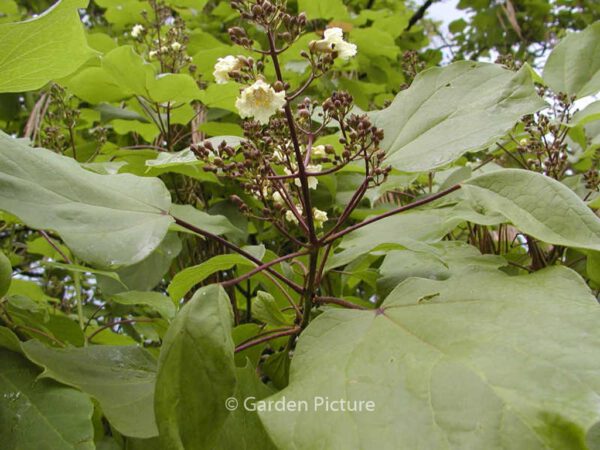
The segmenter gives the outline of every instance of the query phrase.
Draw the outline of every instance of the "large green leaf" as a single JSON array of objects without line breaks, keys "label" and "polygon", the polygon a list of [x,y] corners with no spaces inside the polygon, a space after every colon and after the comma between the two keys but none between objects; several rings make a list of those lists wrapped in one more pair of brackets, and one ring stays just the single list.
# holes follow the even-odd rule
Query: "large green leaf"
[{"label": "large green leaf", "polygon": [[573,116],[570,122],[571,125],[577,125],[582,126],[586,125],[591,122],[595,121],[600,120],[600,101],[596,101],[591,103],[581,110],[576,112]]},{"label": "large green leaf", "polygon": [[0,208],[17,216],[29,226],[38,229],[52,229],[59,233],[66,244],[82,259],[92,264],[103,266],[112,266],[132,264],[145,258],[160,244],[173,220],[168,214],[171,204],[170,193],[159,179],[137,177],[129,174],[101,175],[85,170],[74,160],[43,149],[34,149],[0,131]]},{"label": "large green leaf", "polygon": [[405,172],[429,171],[448,164],[467,152],[481,150],[505,134],[521,116],[538,110],[545,105],[535,92],[529,71],[526,67],[515,73],[493,64],[460,61],[443,68],[431,68],[418,75],[409,89],[400,92],[388,108],[371,113],[377,126],[384,129],[385,136],[382,146],[389,155],[387,161],[394,167]]},{"label": "large green leaf", "polygon": [[0,251],[0,299],[7,293],[9,289],[11,284],[12,272],[12,267],[9,259],[4,253]]},{"label": "large green leaf", "polygon": [[394,215],[352,232],[345,236],[340,244],[341,252],[335,254],[327,262],[328,269],[347,264],[367,252],[378,250],[382,252],[392,249],[409,248],[418,251],[432,251],[431,247],[427,244],[436,242],[442,239],[448,232],[454,228],[458,221],[451,220],[451,208],[414,211]]},{"label": "large green leaf", "polygon": [[484,267],[491,268],[498,268],[507,264],[506,260],[496,255],[482,255],[477,248],[459,241],[442,241],[433,245],[434,253],[415,252],[410,250],[394,250],[387,253],[379,269],[381,278],[377,280],[378,292],[382,295],[387,295],[395,287],[407,278],[416,277],[443,280],[453,276],[459,276],[466,271]]},{"label": "large green leaf", "polygon": [[235,99],[239,96],[240,84],[233,82],[223,84],[210,84],[207,89],[200,92],[200,101],[210,108],[218,108],[238,113],[235,104]]},{"label": "large green leaf", "polygon": [[331,19],[342,20],[348,17],[348,11],[342,0],[330,0],[326,1],[316,0],[298,0],[298,8],[299,12],[305,12],[309,19]]},{"label": "large green leaf", "polygon": [[88,46],[78,12],[78,8],[86,8],[88,0],[62,0],[38,17],[21,22],[0,24],[0,92],[18,92],[39,89],[48,82],[68,75],[73,72],[95,53]]},{"label": "large green leaf", "polygon": [[86,67],[62,82],[70,91],[83,100],[95,104],[100,103],[104,101],[109,102],[117,101],[127,97],[126,91],[112,78],[108,76],[105,70],[101,67],[94,66],[92,67]]},{"label": "large green leaf", "polygon": [[176,74],[168,73],[158,74],[153,66],[145,61],[131,46],[120,46],[108,52],[103,58],[101,67],[87,67],[66,81],[67,86],[80,98],[93,103],[99,103],[103,101],[113,101],[138,95],[159,103],[168,102],[185,102],[200,98],[202,94],[193,78],[187,74]]},{"label": "large green leaf", "polygon": [[549,56],[543,71],[543,77],[547,84],[556,92],[563,92],[580,98],[600,91],[600,22],[596,22],[581,32],[568,34],[554,49]]},{"label": "large green leaf", "polygon": [[158,292],[144,291],[127,291],[112,295],[107,297],[113,302],[123,305],[141,305],[146,306],[155,310],[165,319],[170,320],[175,315],[176,309],[175,305],[170,298]]},{"label": "large green leaf", "polygon": [[252,309],[252,313],[253,319],[257,320],[274,327],[288,327],[293,325],[294,321],[294,316],[292,313],[288,314],[282,312],[274,297],[270,293],[263,291],[258,291],[256,296],[253,300]]},{"label": "large green leaf", "polygon": [[236,376],[233,356],[234,344],[231,335],[233,316],[229,300],[223,288],[217,285],[211,285],[198,290],[193,297],[181,310],[174,320],[165,336],[159,359],[159,368],[155,398],[156,419],[164,449],[193,450],[211,448],[215,445],[221,429],[229,414],[225,406],[225,400],[235,394]]},{"label": "large green leaf", "polygon": [[[237,235],[243,235],[243,231],[233,225],[228,218],[222,215],[212,215],[188,205],[172,205],[170,212],[173,217],[180,219],[205,231],[218,235],[226,234]],[[190,231],[182,227],[178,227],[182,231]]]},{"label": "large green leaf", "polygon": [[462,187],[475,203],[481,205],[485,208],[502,214],[523,232],[551,244],[595,250],[600,250],[600,220],[575,193],[563,184],[550,178],[534,172],[517,169],[506,169],[492,172],[469,180]]},{"label": "large green leaf", "polygon": [[150,98],[156,102],[160,103],[171,102],[186,102],[200,98],[202,93],[194,79],[190,75],[183,73],[176,74],[170,73],[163,73],[155,76],[148,80],[148,89]]},{"label": "large green leaf", "polygon": [[55,306],[48,303],[48,301],[55,301],[51,297],[47,297],[35,283],[31,283],[31,286],[37,286],[42,296],[37,298],[19,294],[11,295],[11,291],[19,291],[19,280],[15,279],[11,286],[8,297],[8,301],[3,306],[14,324],[20,327],[21,333],[49,343],[63,342],[76,346],[84,346],[84,335],[78,323]]},{"label": "large green leaf", "polygon": [[0,325],[0,348],[7,349],[14,352],[22,353],[20,340],[14,333],[11,329]]},{"label": "large green leaf", "polygon": [[217,272],[232,269],[235,265],[246,266],[256,266],[250,260],[238,254],[226,254],[215,256],[204,262],[198,265],[188,267],[177,273],[173,278],[168,288],[169,295],[177,302],[196,285],[200,283],[210,276]]},{"label": "large green leaf", "polygon": [[[597,302],[579,276],[568,269],[556,267],[525,276],[511,277],[498,271],[475,270],[444,281],[411,278],[397,287],[377,311],[329,310],[315,319],[301,336],[292,362],[289,387],[265,401],[306,401],[307,407],[300,411],[264,411],[258,413],[274,441],[280,449],[399,449],[559,449],[581,449],[597,447],[592,428],[600,419],[598,404],[600,389],[600,312]],[[355,410],[354,401],[373,402],[373,412],[363,403],[362,411],[326,411],[325,406],[315,407],[315,398],[327,398],[330,402],[345,399]],[[339,409],[340,404],[329,404]]]},{"label": "large green leaf", "polygon": [[91,450],[95,448],[93,440],[94,434],[92,423],[93,404],[88,396],[74,389],[60,385],[52,380],[43,379],[37,380],[38,372],[35,367],[19,354],[0,348],[0,447],[6,449]]},{"label": "large green leaf", "polygon": [[167,271],[168,271],[174,258],[178,255],[182,247],[181,241],[176,232],[168,232],[166,236],[158,247],[149,255],[138,263],[116,269],[116,272],[119,276],[121,282],[117,282],[107,277],[98,276],[98,284],[104,294],[114,294],[125,291],[149,291],[158,285]]},{"label": "large green leaf", "polygon": [[215,450],[272,450],[276,449],[260,420],[256,411],[252,411],[255,402],[271,395],[273,391],[260,381],[252,364],[247,360],[246,367],[236,367],[236,373],[237,381],[234,396],[237,401],[238,407],[230,413],[222,428]]},{"label": "large green leaf", "polygon": [[143,438],[152,437],[158,434],[154,418],[153,408],[156,371],[156,361],[145,349],[133,346],[90,346],[83,348],[58,349],[47,347],[35,340],[30,340],[21,346],[28,358],[45,369],[42,375],[80,389],[98,400],[103,412],[114,427],[124,435]]},{"label": "large green leaf", "polygon": [[188,74],[156,73],[153,66],[144,62],[131,46],[123,46],[115,49],[105,56],[102,63],[108,75],[114,78],[119,86],[125,87],[129,95],[142,95],[158,103],[169,102],[185,102],[200,98],[202,93],[192,77]]}]

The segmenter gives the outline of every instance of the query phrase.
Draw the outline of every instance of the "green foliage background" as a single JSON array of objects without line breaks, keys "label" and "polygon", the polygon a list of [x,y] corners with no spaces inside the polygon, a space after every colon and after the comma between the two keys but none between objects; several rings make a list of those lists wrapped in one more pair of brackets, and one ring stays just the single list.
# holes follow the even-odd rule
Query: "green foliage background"
[{"label": "green foliage background", "polygon": [[[0,449],[143,449],[557,448],[599,448],[600,343],[598,297],[600,290],[600,241],[598,152],[600,141],[600,77],[600,7],[596,1],[459,1],[464,17],[449,24],[448,33],[428,15],[437,2],[370,0],[289,0],[288,10],[308,15],[307,32],[280,55],[284,79],[292,86],[301,86],[310,72],[300,53],[330,25],[342,28],[359,53],[310,85],[306,94],[321,102],[335,90],[349,91],[357,108],[386,133],[381,146],[392,171],[385,183],[369,190],[348,219],[354,231],[331,240],[331,253],[320,254],[324,273],[311,324],[294,340],[297,320],[287,300],[300,304],[300,296],[280,279],[303,286],[308,255],[281,262],[235,286],[218,284],[250,273],[257,266],[298,251],[298,246],[270,223],[242,213],[230,196],[237,195],[253,207],[259,204],[235,181],[211,172],[189,147],[206,140],[238,146],[245,132],[234,103],[242,84],[216,84],[212,74],[217,58],[250,52],[231,43],[227,29],[246,24],[227,1],[62,0],[57,3],[0,0],[0,395]],[[308,400],[317,396],[377,403],[375,413],[227,410],[227,399]],[[320,178],[312,202],[332,217],[339,216],[363,181],[363,167],[351,165]],[[330,144],[337,155],[344,151],[336,129],[328,128],[315,144]],[[248,27],[257,48],[267,49],[264,29]],[[397,210],[401,212],[363,227],[361,221]],[[266,77],[276,79],[268,57],[263,56]],[[131,32],[137,23],[145,29],[139,37]],[[228,243],[243,249],[231,254]]]}]

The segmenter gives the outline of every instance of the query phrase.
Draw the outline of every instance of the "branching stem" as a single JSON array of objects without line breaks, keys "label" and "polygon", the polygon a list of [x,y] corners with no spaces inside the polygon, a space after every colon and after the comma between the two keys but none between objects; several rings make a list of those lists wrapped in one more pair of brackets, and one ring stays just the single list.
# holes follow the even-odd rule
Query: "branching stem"
[{"label": "branching stem", "polygon": [[232,286],[237,284],[245,280],[258,273],[282,262],[296,257],[301,256],[308,254],[308,251],[301,251],[282,256],[275,259],[266,263],[260,265],[251,270],[237,278],[225,281],[220,284],[225,288]]},{"label": "branching stem", "polygon": [[391,210],[385,213],[372,217],[361,222],[346,228],[325,238],[322,242],[323,244],[327,244],[351,232],[370,224],[402,212],[427,204],[443,197],[461,188],[461,185],[457,184],[449,188],[409,204]]},{"label": "branching stem", "polygon": [[[316,234],[309,188],[308,182],[308,178],[296,129],[296,124],[293,116],[289,98],[285,101],[284,110],[296,159],[301,186],[302,200],[308,233],[308,241],[310,245],[309,252],[309,265],[307,278],[304,291],[303,314],[301,325],[302,329],[306,327],[310,320],[313,298],[315,291],[315,284],[318,260],[319,246],[319,242]],[[273,32],[270,28],[267,32],[271,57],[276,75],[278,81],[285,85],[280,66]]]},{"label": "branching stem", "polygon": [[[263,265],[262,261],[236,245],[217,235],[201,229],[178,218],[174,217],[176,223],[184,228],[185,228],[207,238],[217,241],[225,247],[243,256],[258,265]],[[278,272],[269,267],[265,269],[267,272],[281,280],[299,294],[304,294],[304,289],[294,282]]]},{"label": "branching stem", "polygon": [[237,353],[246,349],[277,338],[286,336],[295,335],[301,331],[301,327],[293,327],[295,328],[284,329],[280,331],[276,330],[273,330],[258,337],[245,342],[239,345],[235,348],[235,352]]}]

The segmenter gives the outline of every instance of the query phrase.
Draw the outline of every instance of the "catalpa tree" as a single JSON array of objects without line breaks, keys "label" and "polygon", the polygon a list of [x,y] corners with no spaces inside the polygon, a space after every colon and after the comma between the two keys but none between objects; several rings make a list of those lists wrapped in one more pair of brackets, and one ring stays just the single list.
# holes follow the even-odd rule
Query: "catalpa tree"
[{"label": "catalpa tree", "polygon": [[[596,8],[577,18],[552,2],[540,21],[525,19],[536,2],[503,2],[491,17],[476,2],[460,2],[474,13],[451,24],[449,42],[427,13],[435,1],[418,6],[393,1],[234,0],[100,1],[61,0],[53,6],[8,0],[0,5],[0,324],[0,447],[8,449],[497,449],[600,449],[600,307],[600,241],[598,151],[600,142],[600,25]],[[486,33],[490,17],[499,20],[503,32]],[[476,59],[497,54],[496,64]],[[473,57],[451,62],[452,54]]]}]

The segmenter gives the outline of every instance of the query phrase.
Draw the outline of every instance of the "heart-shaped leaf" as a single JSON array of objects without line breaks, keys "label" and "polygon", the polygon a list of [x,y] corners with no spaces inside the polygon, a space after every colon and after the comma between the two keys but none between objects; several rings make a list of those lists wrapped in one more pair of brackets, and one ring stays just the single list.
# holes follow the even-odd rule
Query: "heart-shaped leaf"
[{"label": "heart-shaped leaf", "polygon": [[88,0],[61,0],[38,17],[21,22],[0,24],[0,84],[0,92],[19,92],[39,89],[49,81],[64,77],[73,72],[95,54],[88,46],[83,25],[79,17],[78,8],[86,8]]},{"label": "heart-shaped leaf", "polygon": [[145,258],[160,244],[173,220],[168,214],[171,204],[170,193],[159,179],[137,177],[129,174],[101,175],[85,170],[74,160],[43,149],[29,147],[23,142],[0,132],[0,209],[15,215],[32,228],[55,230],[75,254],[89,263],[101,266],[113,266],[133,264]]},{"label": "heart-shaped leaf", "polygon": [[103,412],[114,427],[126,436],[146,438],[158,435],[153,412],[154,390],[156,374],[156,361],[146,350],[133,346],[110,346],[102,345],[79,348],[57,349],[44,346],[39,341],[31,340],[21,346],[29,359],[45,368],[44,376],[78,388],[97,399],[101,406]]},{"label": "heart-shaped leaf", "polygon": [[[264,401],[259,415],[279,449],[317,448],[338,449],[455,449],[478,448],[543,449],[583,449],[599,445],[593,427],[600,419],[598,400],[600,393],[600,313],[596,300],[576,273],[556,266],[527,276],[511,277],[498,271],[475,270],[443,281],[412,278],[398,286],[377,311],[330,310],[317,317],[301,336],[292,362],[289,387]],[[307,407],[292,409],[293,402]]]},{"label": "heart-shaped leaf", "polygon": [[451,163],[466,152],[481,150],[502,136],[524,115],[541,109],[545,104],[535,93],[529,70],[525,67],[516,73],[493,64],[460,61],[443,68],[431,68],[418,75],[409,89],[400,92],[388,108],[371,113],[377,126],[384,130],[385,136],[382,145],[389,155],[387,162],[403,172],[416,172],[429,171]]},{"label": "heart-shaped leaf", "polygon": [[523,232],[551,244],[595,250],[600,250],[600,220],[576,194],[563,184],[548,177],[534,172],[517,169],[507,169],[492,172],[469,180],[464,184],[463,188],[475,203],[483,205],[485,209],[500,213],[504,216]]},{"label": "heart-shaped leaf", "polygon": [[46,379],[36,380],[39,371],[21,355],[4,349],[0,349],[0,413],[0,434],[2,438],[1,447],[7,449],[87,450],[94,450],[94,431],[92,423],[93,403],[87,395],[69,387],[63,386],[52,380]]}]

